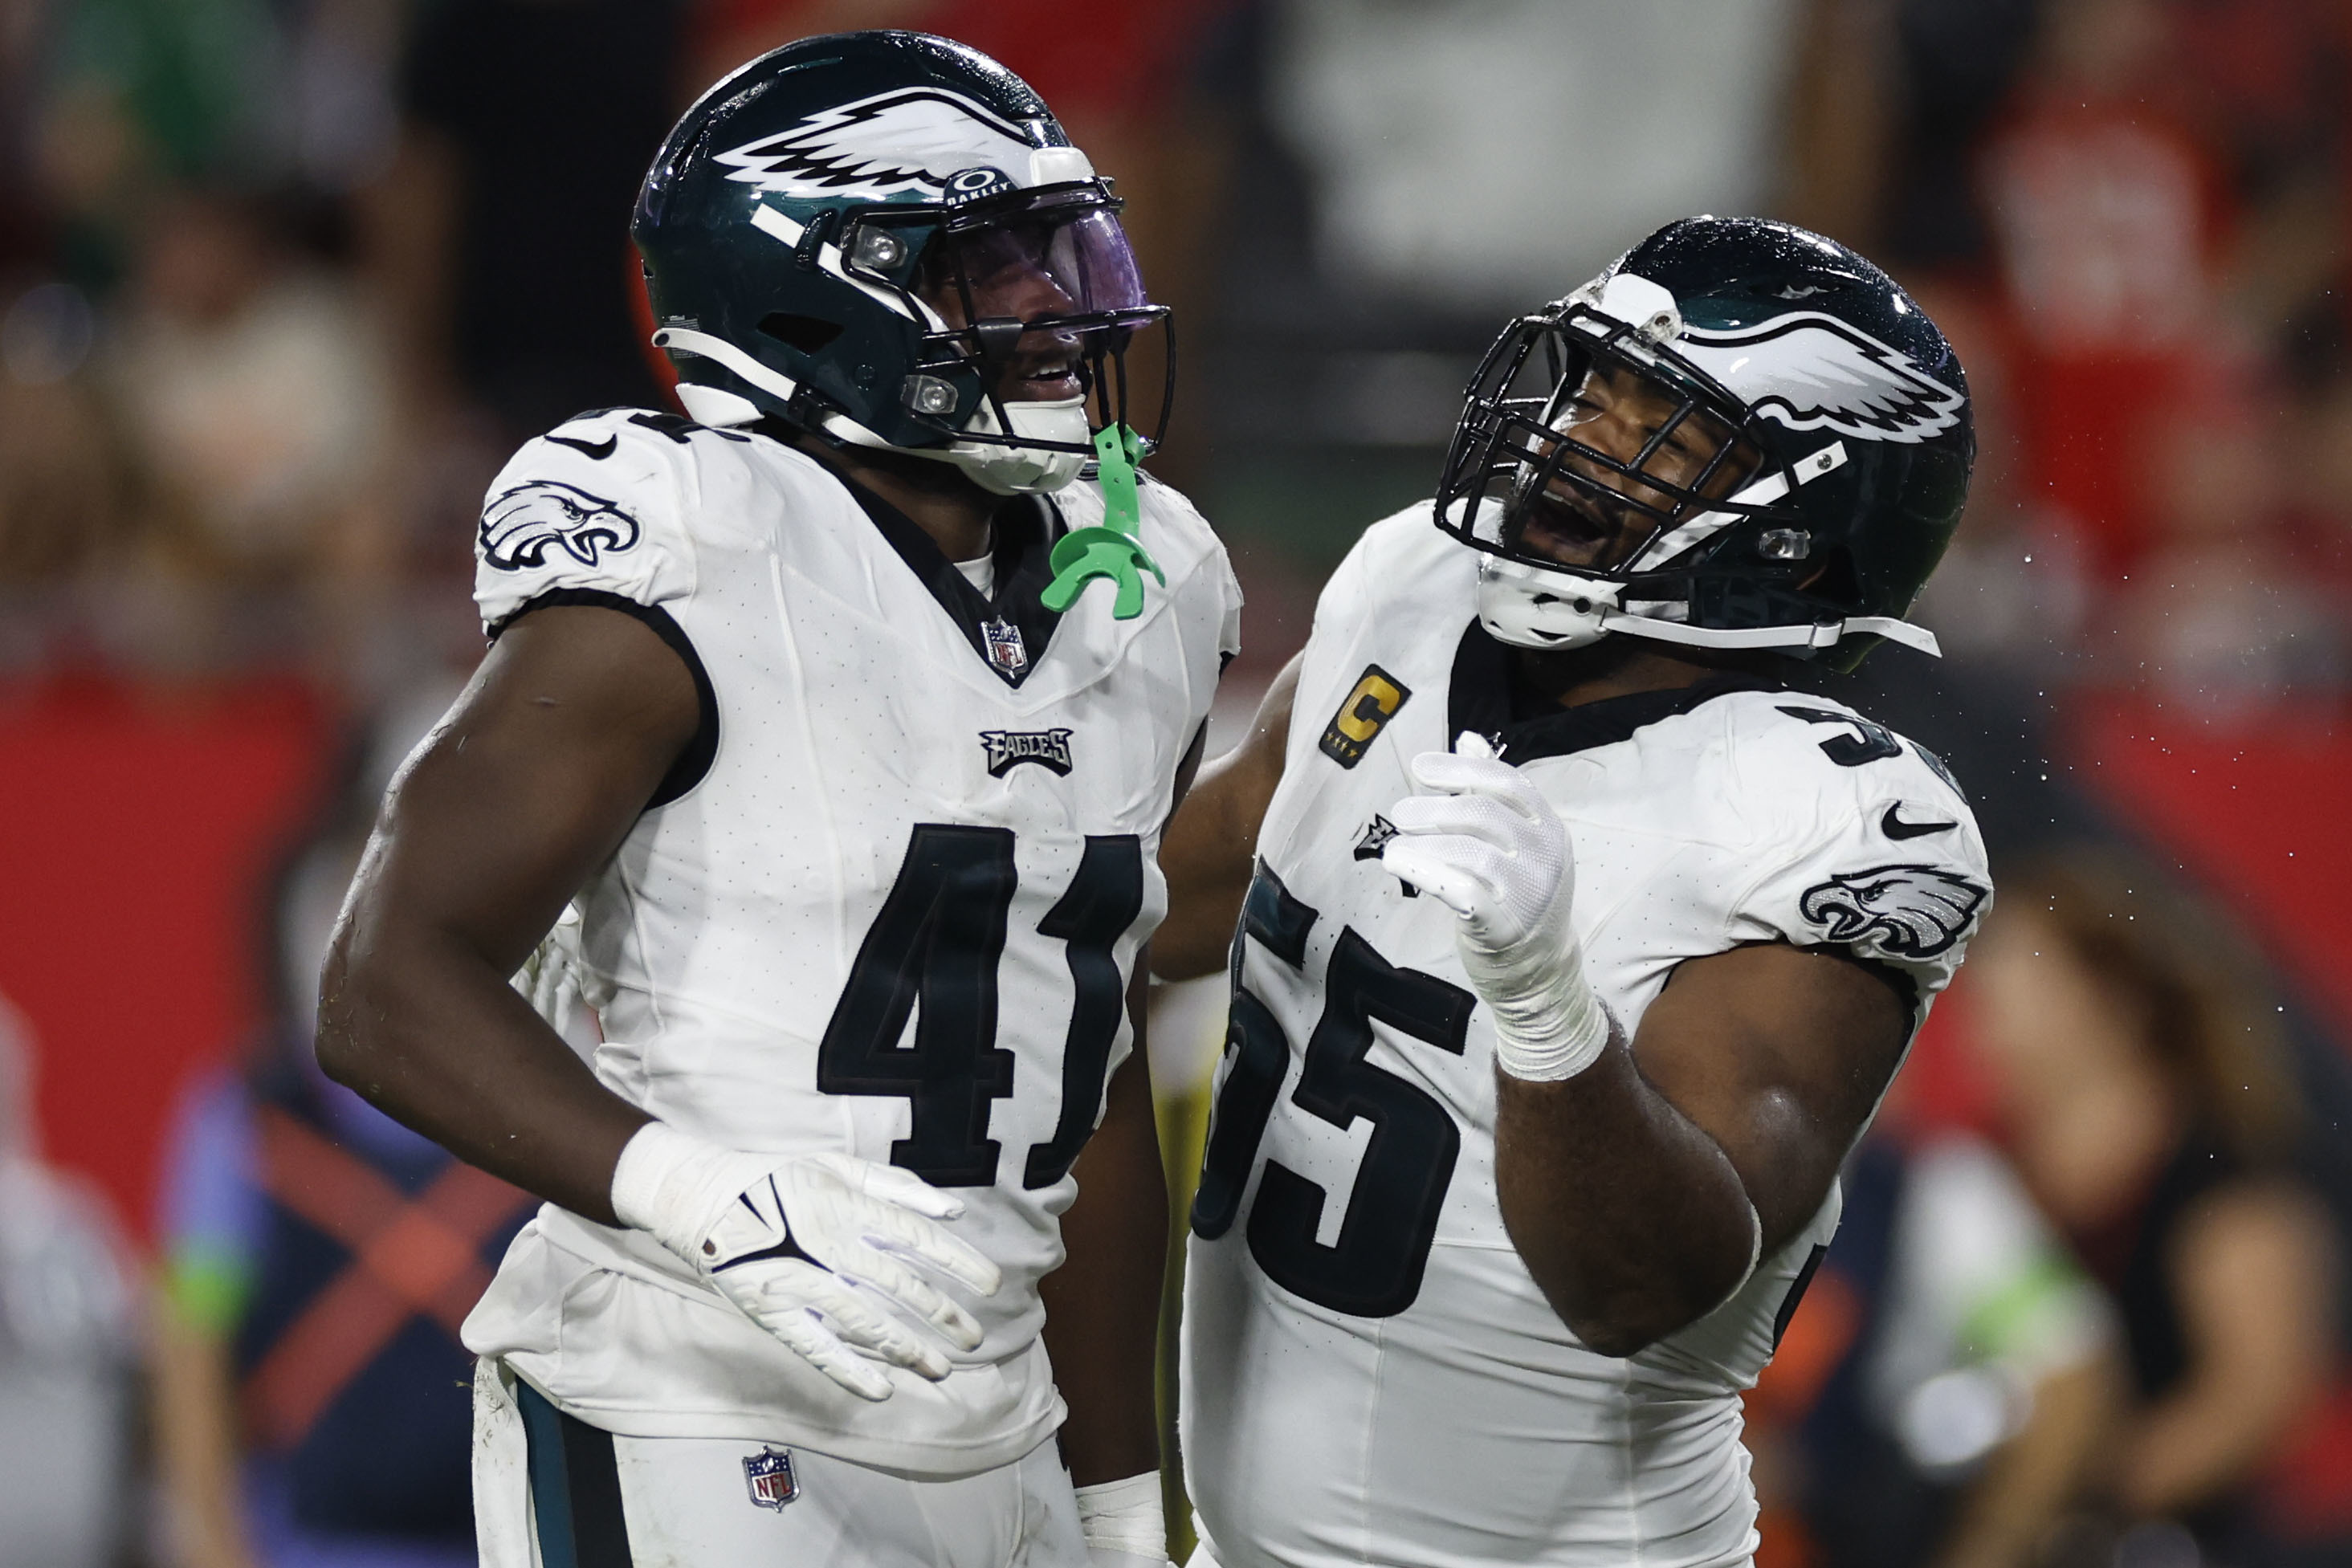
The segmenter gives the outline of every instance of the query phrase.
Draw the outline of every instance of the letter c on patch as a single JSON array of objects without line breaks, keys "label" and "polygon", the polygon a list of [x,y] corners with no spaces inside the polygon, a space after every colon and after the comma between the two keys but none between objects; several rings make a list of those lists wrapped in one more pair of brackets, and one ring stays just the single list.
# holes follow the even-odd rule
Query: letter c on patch
[{"label": "letter c on patch", "polygon": [[1371,743],[1410,698],[1412,691],[1375,664],[1368,665],[1328,723],[1319,742],[1320,749],[1344,768],[1352,768],[1363,757]]}]

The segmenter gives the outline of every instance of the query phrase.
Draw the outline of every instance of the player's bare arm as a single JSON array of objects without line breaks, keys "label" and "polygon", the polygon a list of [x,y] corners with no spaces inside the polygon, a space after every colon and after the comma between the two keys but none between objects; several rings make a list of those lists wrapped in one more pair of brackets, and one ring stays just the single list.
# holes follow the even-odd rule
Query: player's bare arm
[{"label": "player's bare arm", "polygon": [[1301,658],[1294,656],[1268,685],[1248,733],[1238,746],[1203,766],[1163,838],[1159,859],[1169,885],[1170,915],[1154,936],[1150,969],[1163,980],[1185,980],[1213,973],[1222,966],[1253,873],[1260,825],[1281,776]]},{"label": "player's bare arm", "polygon": [[[1058,1440],[1074,1485],[1092,1493],[1081,1500],[1091,1532],[1112,1539],[1133,1532],[1140,1547],[1165,1539],[1157,1486],[1160,1463],[1156,1385],[1160,1312],[1166,1268],[1168,1197],[1150,1073],[1146,1019],[1150,947],[1146,946],[1129,987],[1125,1003],[1135,1040],[1130,1054],[1107,1087],[1104,1117],[1072,1169],[1079,1197],[1061,1218],[1064,1264],[1039,1282],[1046,1314],[1044,1335],[1068,1411]],[[1171,822],[1199,779],[1208,731],[1204,721],[1180,760],[1173,781]],[[1136,1494],[1133,1520],[1106,1518],[1128,1511],[1126,1493]]]},{"label": "player's bare arm", "polygon": [[1144,983],[1140,966],[1128,1002],[1137,1046],[1108,1084],[1103,1120],[1073,1168],[1079,1197],[1061,1220],[1066,1262],[1040,1283],[1046,1312],[1045,1340],[1069,1413],[1061,1432],[1062,1453],[1075,1484],[1084,1487],[1150,1473],[1156,1486],[1160,1459],[1155,1402],[1156,1351],[1167,1242],[1167,1201],[1144,1039]]},{"label": "player's bare arm", "polygon": [[1626,1356],[1694,1322],[1734,1291],[1761,1258],[1793,1238],[1820,1207],[1836,1169],[1899,1061],[1912,1019],[1896,983],[1851,959],[1772,942],[1684,960],[1643,1018],[1631,1050],[1588,981],[1570,915],[1575,885],[1572,841],[1560,818],[1529,778],[1465,735],[1454,752],[1423,755],[1412,768],[1426,792],[1399,802],[1392,815],[1401,834],[1383,852],[1389,868],[1455,910],[1461,960],[1496,1030],[1496,1193],[1505,1227],[1546,1299],[1590,1349]]},{"label": "player's bare arm", "polygon": [[634,616],[596,606],[548,606],[508,626],[455,711],[394,789],[329,951],[318,1040],[321,1067],[383,1110],[477,1165],[591,1219],[647,1230],[786,1345],[860,1398],[887,1398],[888,1380],[859,1350],[936,1381],[951,1367],[941,1345],[857,1297],[843,1279],[854,1274],[961,1349],[980,1336],[971,1316],[893,1251],[907,1253],[984,1295],[998,1282],[995,1267],[931,1222],[960,1213],[961,1205],[908,1174],[833,1154],[790,1161],[729,1150],[670,1131],[605,1088],[507,981],[567,902],[618,847],[701,722],[692,677],[681,658]]},{"label": "player's bare arm", "polygon": [[[1062,1449],[1075,1483],[1082,1488],[1139,1476],[1160,1468],[1156,1398],[1159,1318],[1167,1250],[1165,1169],[1160,1157],[1147,1048],[1147,998],[1151,950],[1147,945],[1128,989],[1126,1006],[1134,1036],[1133,1050],[1107,1089],[1103,1120],[1072,1169],[1080,1196],[1062,1218],[1065,1264],[1040,1283],[1047,1315],[1045,1336],[1069,1412],[1061,1434]],[[1203,722],[1177,766],[1171,799],[1181,810],[1201,772],[1208,729]]]},{"label": "player's bare arm", "polygon": [[698,727],[697,695],[687,666],[645,623],[608,608],[566,605],[526,614],[499,638],[456,708],[405,770],[389,798],[334,936],[324,976],[317,1051],[327,1073],[476,1166],[588,1218],[610,1223],[612,1174],[623,1146],[649,1118],[600,1084],[576,1054],[507,982],[577,890],[616,849]]},{"label": "player's bare arm", "polygon": [[[1147,997],[1151,961],[1150,946],[1139,955],[1125,1001],[1134,1038],[1132,1051],[1107,1089],[1103,1119],[1072,1169],[1079,1197],[1061,1218],[1064,1265],[1039,1282],[1046,1316],[1044,1336],[1068,1412],[1058,1438],[1091,1543],[1151,1561],[1165,1552],[1157,1406],[1158,1340],[1167,1256],[1168,1198],[1150,1071],[1147,1036]],[[1198,781],[1208,735],[1204,721],[1179,762],[1172,787],[1171,823]]]},{"label": "player's bare arm", "polygon": [[1767,943],[1683,963],[1643,1018],[1631,1047],[1614,1037],[1590,1068],[1562,1082],[1528,1082],[1498,1072],[1496,1177],[1502,1214],[1513,1241],[1545,1295],[1580,1340],[1601,1354],[1627,1355],[1700,1318],[1742,1281],[1757,1254],[1776,1251],[1809,1222],[1899,1061],[1910,1028],[1908,1005],[1892,979],[1861,963],[1829,952]]}]

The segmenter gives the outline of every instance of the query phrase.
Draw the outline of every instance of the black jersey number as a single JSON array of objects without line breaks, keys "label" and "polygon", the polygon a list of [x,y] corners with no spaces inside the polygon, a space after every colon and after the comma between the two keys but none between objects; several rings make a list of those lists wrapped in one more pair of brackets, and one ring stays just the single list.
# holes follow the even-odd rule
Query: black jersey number
[{"label": "black jersey number", "polygon": [[1851,728],[1853,733],[1832,736],[1820,743],[1820,749],[1836,765],[1848,768],[1861,767],[1874,761],[1894,758],[1903,755],[1902,744],[1890,731],[1868,719],[1853,714],[1801,706],[1780,706],[1778,712],[1814,724]]},{"label": "black jersey number", "polygon": [[[1443,1104],[1421,1087],[1369,1061],[1373,1019],[1453,1055],[1463,1054],[1474,1000],[1468,992],[1430,975],[1391,966],[1351,926],[1341,931],[1326,973],[1326,1007],[1309,1039],[1292,1103],[1338,1128],[1370,1120],[1371,1134],[1332,1243],[1317,1239],[1328,1192],[1275,1160],[1267,1160],[1245,1234],[1254,1259],[1269,1278],[1307,1300],[1357,1316],[1393,1316],[1415,1301],[1460,1145],[1460,1132]],[[1241,943],[1253,936],[1285,963],[1302,965],[1307,931],[1318,917],[1261,864],[1236,938],[1231,1044],[1237,1053],[1220,1094],[1192,1224],[1196,1232],[1213,1239],[1230,1228],[1286,1066],[1289,1043],[1269,1009],[1239,983]]]},{"label": "black jersey number", "polygon": [[[997,972],[1017,878],[1010,830],[921,823],[915,828],[898,877],[863,942],[819,1047],[816,1086],[826,1093],[905,1097],[911,1104],[910,1133],[892,1145],[890,1160],[939,1186],[987,1186],[995,1182],[1001,1145],[987,1134],[992,1102],[1013,1092],[1013,1055],[997,1046]],[[1143,878],[1139,839],[1119,835],[1088,838],[1076,877],[1039,926],[1041,935],[1065,941],[1076,994],[1065,1044],[1062,1111],[1054,1138],[1029,1150],[1024,1185],[1041,1187],[1061,1178],[1094,1128],[1126,990],[1112,949],[1141,911]],[[910,1013],[916,1020],[911,1045],[901,1045]]]},{"label": "black jersey number", "polygon": [[1304,968],[1307,937],[1318,915],[1290,894],[1270,869],[1260,863],[1246,894],[1243,915],[1230,951],[1231,997],[1226,1049],[1234,1057],[1216,1099],[1191,1222],[1194,1232],[1211,1240],[1223,1235],[1234,1222],[1264,1131],[1276,1103],[1290,1055],[1287,1037],[1272,1013],[1242,982],[1247,943],[1252,937],[1293,968]]},{"label": "black jersey number", "polygon": [[1064,941],[1076,995],[1064,1050],[1061,1110],[1054,1137],[1028,1150],[1023,1186],[1033,1190],[1060,1181],[1093,1133],[1100,1109],[1108,1062],[1125,1002],[1125,985],[1113,955],[1114,946],[1140,913],[1145,890],[1140,841],[1133,835],[1088,838],[1077,873],[1063,896],[1038,925],[1041,935]]}]

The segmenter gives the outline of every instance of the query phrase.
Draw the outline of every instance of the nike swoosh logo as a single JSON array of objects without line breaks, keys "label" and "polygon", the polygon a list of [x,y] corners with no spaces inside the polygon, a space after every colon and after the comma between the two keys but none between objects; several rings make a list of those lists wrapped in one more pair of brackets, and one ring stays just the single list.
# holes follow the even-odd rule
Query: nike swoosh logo
[{"label": "nike swoosh logo", "polygon": [[612,455],[617,445],[617,436],[609,435],[599,444],[556,434],[550,434],[546,439],[582,452],[593,459],[601,460]]},{"label": "nike swoosh logo", "polygon": [[1883,833],[1891,840],[1900,841],[1953,830],[1958,825],[1956,821],[1937,821],[1906,822],[1900,817],[1901,802],[1888,806],[1878,823]]}]

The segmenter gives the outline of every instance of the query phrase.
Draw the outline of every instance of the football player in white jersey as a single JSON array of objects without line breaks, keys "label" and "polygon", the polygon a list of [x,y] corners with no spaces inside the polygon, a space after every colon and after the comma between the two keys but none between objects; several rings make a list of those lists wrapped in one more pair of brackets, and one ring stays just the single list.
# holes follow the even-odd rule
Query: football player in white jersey
[{"label": "football player in white jersey", "polygon": [[[1109,190],[1032,90],[975,50],[914,33],[805,39],[745,66],[689,109],[651,167],[634,221],[659,329],[693,418],[624,409],[583,415],[524,447],[496,479],[479,527],[477,598],[493,644],[471,686],[397,779],[340,925],[325,978],[319,1051],[329,1072],[471,1161],[547,1198],[466,1326],[478,1354],[476,1511],[489,1568],[635,1563],[1078,1568],[1163,1561],[1152,1371],[1166,1201],[1129,1003],[1142,946],[1166,907],[1155,854],[1237,630],[1239,596],[1220,543],[1182,497],[1136,474],[1126,350],[1166,314],[1144,298]],[[603,1040],[585,1066],[506,979],[535,950],[596,1008]]]},{"label": "football player in white jersey", "polygon": [[1943,337],[1883,272],[1842,246],[1775,222],[1698,218],[1657,231],[1588,286],[1505,331],[1474,384],[1438,497],[1370,528],[1322,594],[1307,645],[1269,694],[1253,736],[1202,774],[1162,847],[1175,904],[1154,949],[1163,976],[1208,972],[1231,934],[1232,1020],[1189,1249],[1182,1391],[1185,1464],[1207,1557],[1223,1567],[1743,1564],[1757,1544],[1739,1410],[1838,1222],[1836,1177],[1990,894],[1979,831],[1942,763],[1849,708],[1783,686],[1790,658],[1849,664],[1879,639],[1933,648],[1902,616],[1957,526],[1973,450],[1964,380]]}]

